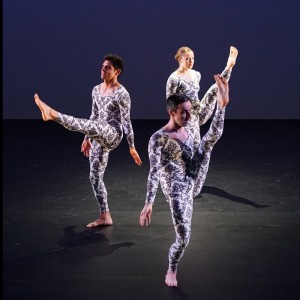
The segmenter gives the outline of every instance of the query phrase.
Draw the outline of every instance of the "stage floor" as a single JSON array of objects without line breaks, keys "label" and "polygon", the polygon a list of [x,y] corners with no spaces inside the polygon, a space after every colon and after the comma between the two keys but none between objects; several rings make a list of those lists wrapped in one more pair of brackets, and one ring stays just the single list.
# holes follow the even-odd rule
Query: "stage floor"
[{"label": "stage floor", "polygon": [[88,230],[84,225],[98,217],[98,208],[89,180],[89,162],[80,152],[83,134],[68,131],[56,123],[37,120],[3,120],[3,300],[94,299],[142,299],[237,300],[300,299],[300,195],[299,190],[300,120],[226,120],[224,134],[213,150],[209,172],[201,195],[195,199],[191,240],[179,265],[178,274],[179,288],[168,288],[164,282],[168,261],[168,250],[175,237],[168,205],[160,189],[156,197],[151,225],[145,228],[138,225],[139,214],[145,202],[147,176],[149,169],[147,148],[150,135],[164,124],[165,120],[133,120],[136,147],[143,161],[141,168],[135,165],[129,153],[125,137],[117,149],[111,152],[105,176],[110,208],[114,222],[113,226]]}]

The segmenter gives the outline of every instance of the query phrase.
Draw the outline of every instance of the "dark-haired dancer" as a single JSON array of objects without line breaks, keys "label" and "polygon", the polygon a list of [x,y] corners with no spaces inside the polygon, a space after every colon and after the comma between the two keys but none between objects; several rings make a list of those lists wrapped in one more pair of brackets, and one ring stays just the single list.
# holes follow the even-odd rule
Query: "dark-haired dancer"
[{"label": "dark-haired dancer", "polygon": [[[217,107],[208,132],[203,137],[199,146],[198,142],[195,138],[195,132],[187,126],[191,118],[191,112],[192,106],[190,98],[184,95],[176,94],[169,96],[167,100],[167,108],[169,115],[169,121],[166,125],[151,136],[148,147],[150,165],[150,169],[148,177],[146,201],[140,215],[140,225],[142,226],[150,224],[152,209],[159,183],[170,206],[171,213],[176,235],[176,239],[169,249],[169,265],[165,279],[165,283],[171,287],[177,287],[177,270],[178,264],[190,239],[192,214],[193,208],[194,189],[197,183],[197,190],[202,188],[207,174],[211,154],[213,147],[221,136],[223,131],[225,111],[225,108],[229,101],[229,89],[228,82],[220,75],[214,75],[217,87],[216,97]],[[197,122],[194,126],[200,126]]]},{"label": "dark-haired dancer", "polygon": [[92,109],[90,119],[85,119],[77,118],[58,112],[50,107],[42,101],[36,93],[34,96],[35,102],[40,109],[44,121],[54,121],[62,125],[69,130],[80,132],[85,134],[84,140],[81,146],[81,150],[86,157],[89,157],[90,167],[90,181],[99,206],[99,218],[85,226],[90,227],[94,227],[113,224],[107,201],[107,191],[103,180],[104,174],[108,161],[110,151],[116,148],[121,142],[124,133],[127,139],[130,153],[136,164],[140,166],[142,162],[134,146],[134,134],[130,117],[131,100],[128,92],[123,85],[119,84],[118,77],[123,70],[123,61],[121,57],[113,54],[110,54],[104,57],[101,69],[101,78],[103,82],[93,88],[92,93]]}]

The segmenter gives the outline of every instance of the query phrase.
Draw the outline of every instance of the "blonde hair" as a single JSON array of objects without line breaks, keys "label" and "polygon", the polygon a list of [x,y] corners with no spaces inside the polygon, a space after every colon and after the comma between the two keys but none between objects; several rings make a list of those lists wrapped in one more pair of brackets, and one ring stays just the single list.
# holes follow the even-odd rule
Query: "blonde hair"
[{"label": "blonde hair", "polygon": [[186,46],[182,46],[184,47],[180,47],[177,51],[177,52],[175,56],[175,60],[178,61],[179,58],[184,55],[188,52],[193,52],[193,50]]}]

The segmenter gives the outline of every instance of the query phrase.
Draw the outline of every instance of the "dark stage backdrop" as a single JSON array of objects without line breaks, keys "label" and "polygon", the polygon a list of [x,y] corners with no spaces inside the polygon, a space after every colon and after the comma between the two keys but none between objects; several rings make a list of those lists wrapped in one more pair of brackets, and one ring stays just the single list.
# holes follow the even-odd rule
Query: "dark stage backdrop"
[{"label": "dark stage backdrop", "polygon": [[213,82],[213,75],[222,71],[226,64],[230,45],[236,46],[239,50],[239,56],[232,75],[230,88],[231,102],[227,110],[227,119],[298,119],[300,115],[299,81],[300,25],[299,10],[300,4],[299,0],[275,0],[271,1],[251,0],[109,0],[3,0],[3,119],[40,119],[40,114],[33,101],[33,93],[38,92],[41,98],[60,111],[80,117],[89,117],[91,108],[91,89],[100,82],[100,68],[103,56],[108,53],[117,53],[125,59],[126,68],[119,80],[128,90],[132,99],[132,119],[163,119],[167,117],[164,106],[166,81],[169,75],[177,66],[174,56],[180,46],[187,45],[195,51],[195,68],[202,73],[200,99]]}]

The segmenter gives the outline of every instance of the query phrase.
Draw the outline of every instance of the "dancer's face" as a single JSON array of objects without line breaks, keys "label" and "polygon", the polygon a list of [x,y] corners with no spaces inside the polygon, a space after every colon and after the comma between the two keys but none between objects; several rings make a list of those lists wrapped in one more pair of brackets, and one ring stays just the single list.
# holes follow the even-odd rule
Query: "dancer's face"
[{"label": "dancer's face", "polygon": [[189,118],[190,120],[191,115],[190,110],[191,112],[191,105],[190,101],[189,101],[179,104],[176,110],[177,111],[172,111],[169,113],[173,116],[175,123],[181,127],[187,125]]},{"label": "dancer's face", "polygon": [[190,51],[180,57],[179,60],[179,62],[180,66],[186,69],[192,69],[194,64],[194,55],[193,51]]},{"label": "dancer's face", "polygon": [[101,70],[101,79],[104,80],[111,80],[115,78],[119,75],[121,71],[119,69],[115,69],[111,62],[107,60],[105,60],[102,65]]}]

